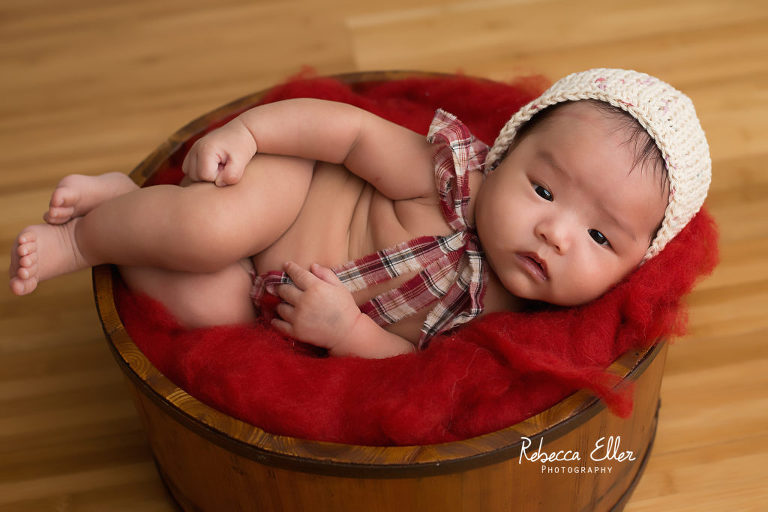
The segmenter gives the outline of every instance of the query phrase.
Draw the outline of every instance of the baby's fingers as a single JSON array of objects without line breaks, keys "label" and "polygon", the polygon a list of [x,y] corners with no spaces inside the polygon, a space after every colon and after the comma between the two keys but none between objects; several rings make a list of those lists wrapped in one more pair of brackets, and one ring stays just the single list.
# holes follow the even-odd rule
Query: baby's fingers
[{"label": "baby's fingers", "polygon": [[186,175],[190,177],[190,179],[197,179],[193,174],[197,166],[197,154],[193,147],[186,155],[182,164],[182,172]]},{"label": "baby's fingers", "polygon": [[295,308],[291,305],[283,302],[277,305],[275,310],[282,320],[293,323],[295,320]]},{"label": "baby's fingers", "polygon": [[198,181],[215,182],[220,174],[221,167],[226,164],[226,157],[222,157],[218,153],[210,151],[202,151],[198,153],[197,160],[197,167],[196,171]]},{"label": "baby's fingers", "polygon": [[313,263],[310,267],[310,271],[316,276],[328,283],[338,286],[344,286],[338,278],[336,274],[329,268],[316,263]]},{"label": "baby's fingers", "polygon": [[278,318],[273,318],[270,323],[271,325],[279,331],[289,336],[294,337],[293,326],[289,323],[285,321]]},{"label": "baby's fingers", "polygon": [[286,273],[291,279],[299,290],[305,290],[316,281],[319,279],[311,273],[292,261],[289,261],[284,264],[284,269]]},{"label": "baby's fingers", "polygon": [[212,182],[218,177],[219,171],[219,164],[226,161],[226,157],[222,158],[218,151],[213,145],[210,140],[204,138],[195,142],[182,163],[182,170],[188,177],[194,181],[205,181]]},{"label": "baby's fingers", "polygon": [[276,287],[276,292],[279,297],[284,301],[290,304],[295,305],[301,297],[302,291],[295,286],[291,284],[282,284]]},{"label": "baby's fingers", "polygon": [[230,156],[224,164],[223,168],[219,167],[217,176],[215,179],[215,184],[221,187],[238,183],[243,173],[245,165]]}]

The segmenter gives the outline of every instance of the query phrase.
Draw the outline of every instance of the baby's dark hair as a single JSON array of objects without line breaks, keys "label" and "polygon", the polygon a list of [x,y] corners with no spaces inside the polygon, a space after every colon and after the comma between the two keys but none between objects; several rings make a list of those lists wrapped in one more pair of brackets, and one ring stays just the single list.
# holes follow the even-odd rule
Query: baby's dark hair
[{"label": "baby's dark hair", "polygon": [[[620,130],[625,130],[628,136],[624,144],[630,144],[634,153],[633,163],[630,172],[639,166],[641,169],[650,168],[659,178],[661,189],[666,192],[669,182],[667,171],[661,151],[654,140],[645,129],[631,114],[620,108],[603,101],[589,99],[580,101],[585,101],[594,106],[607,117],[621,121]],[[516,135],[512,146],[523,139],[534,127],[552,115],[558,108],[571,102],[561,102],[537,112],[531,119],[521,126]]]}]

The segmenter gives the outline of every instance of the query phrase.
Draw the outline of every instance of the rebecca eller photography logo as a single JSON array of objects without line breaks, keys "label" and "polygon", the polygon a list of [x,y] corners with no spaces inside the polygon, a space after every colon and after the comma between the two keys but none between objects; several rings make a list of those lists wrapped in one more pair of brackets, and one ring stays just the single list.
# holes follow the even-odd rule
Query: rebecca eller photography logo
[{"label": "rebecca eller photography logo", "polygon": [[[543,449],[543,437],[539,438],[538,450],[530,451],[532,443],[530,438],[522,437],[523,442],[518,463],[522,464],[524,459],[527,461],[541,464],[541,472],[557,474],[564,473],[612,473],[613,466],[607,462],[619,462],[617,463],[636,461],[636,456],[632,450],[620,451],[621,436],[599,437],[586,460],[578,450],[562,450],[547,452]],[[558,463],[570,463],[565,465]]]}]

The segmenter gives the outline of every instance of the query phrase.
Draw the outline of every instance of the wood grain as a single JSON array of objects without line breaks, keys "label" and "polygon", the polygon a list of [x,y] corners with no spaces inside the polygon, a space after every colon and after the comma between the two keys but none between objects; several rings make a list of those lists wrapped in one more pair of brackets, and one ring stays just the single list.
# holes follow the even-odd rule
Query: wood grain
[{"label": "wood grain", "polygon": [[[660,76],[685,90],[693,99],[711,143],[715,177],[708,204],[720,226],[722,263],[690,296],[690,333],[669,348],[657,439],[647,470],[626,511],[762,511],[768,496],[768,380],[768,264],[768,141],[768,4],[761,0],[705,0],[651,1],[485,0],[474,1],[392,0],[385,2],[278,0],[95,1],[5,0],[0,7],[0,261],[7,266],[12,240],[23,225],[38,222],[53,186],[65,173],[127,172],[171,133],[203,112],[280,81],[309,64],[322,74],[382,69],[459,72],[505,81],[525,72],[552,76],[599,65],[635,68]],[[94,310],[89,273],[81,272],[52,281],[24,300],[0,291],[0,511],[175,510],[154,469],[135,413],[102,336]]]}]

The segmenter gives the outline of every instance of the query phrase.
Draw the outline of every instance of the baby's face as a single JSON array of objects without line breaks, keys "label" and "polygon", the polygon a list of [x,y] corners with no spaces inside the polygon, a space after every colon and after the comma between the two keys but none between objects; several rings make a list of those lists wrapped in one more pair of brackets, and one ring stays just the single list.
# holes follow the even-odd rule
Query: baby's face
[{"label": "baby's face", "polygon": [[567,306],[582,304],[597,298],[631,271],[640,263],[663,216],[668,194],[656,172],[639,166],[632,170],[635,154],[619,119],[605,114],[586,102],[564,104],[536,126],[517,143],[502,162],[486,179],[477,196],[475,211],[477,230],[489,263],[506,289],[518,297]]}]

